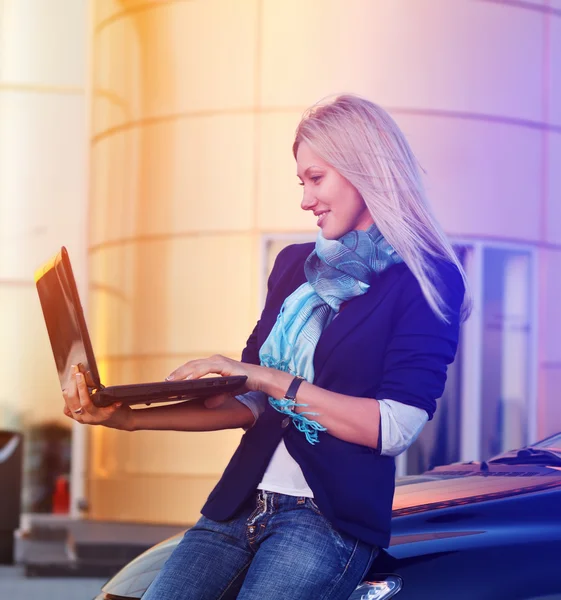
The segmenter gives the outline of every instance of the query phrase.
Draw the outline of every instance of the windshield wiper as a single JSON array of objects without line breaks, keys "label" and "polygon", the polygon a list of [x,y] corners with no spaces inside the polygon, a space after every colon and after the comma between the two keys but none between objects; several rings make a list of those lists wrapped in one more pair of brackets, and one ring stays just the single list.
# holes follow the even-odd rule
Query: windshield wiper
[{"label": "windshield wiper", "polygon": [[538,448],[528,447],[517,451],[506,453],[490,460],[488,462],[489,463],[522,464],[543,464],[553,466],[561,466],[561,455],[549,450]]}]

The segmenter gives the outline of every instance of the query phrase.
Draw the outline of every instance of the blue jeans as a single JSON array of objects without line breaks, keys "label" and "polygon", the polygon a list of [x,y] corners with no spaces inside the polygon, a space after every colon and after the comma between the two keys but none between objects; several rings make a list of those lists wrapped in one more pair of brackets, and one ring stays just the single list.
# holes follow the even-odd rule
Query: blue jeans
[{"label": "blue jeans", "polygon": [[145,594],[142,600],[223,600],[236,598],[242,600],[346,600],[366,574],[379,549],[333,529],[311,499],[294,497],[276,493],[258,491],[255,506],[248,508],[235,518],[224,522],[215,522],[203,516],[185,535]]}]

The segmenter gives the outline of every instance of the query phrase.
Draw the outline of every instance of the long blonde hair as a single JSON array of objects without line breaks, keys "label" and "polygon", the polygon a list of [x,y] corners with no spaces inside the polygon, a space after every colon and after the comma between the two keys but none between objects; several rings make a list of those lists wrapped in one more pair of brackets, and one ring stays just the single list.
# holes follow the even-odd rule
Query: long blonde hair
[{"label": "long blonde hair", "polygon": [[341,95],[330,101],[312,106],[304,115],[297,129],[293,149],[295,158],[300,143],[305,141],[315,153],[332,166],[358,190],[381,233],[394,248],[415,276],[428,303],[436,315],[448,323],[447,308],[442,292],[434,283],[436,272],[428,257],[443,259],[457,266],[466,288],[461,315],[462,319],[467,318],[471,309],[471,298],[465,273],[451,245],[430,209],[422,181],[418,163],[404,135],[390,115],[378,105],[356,95]]}]

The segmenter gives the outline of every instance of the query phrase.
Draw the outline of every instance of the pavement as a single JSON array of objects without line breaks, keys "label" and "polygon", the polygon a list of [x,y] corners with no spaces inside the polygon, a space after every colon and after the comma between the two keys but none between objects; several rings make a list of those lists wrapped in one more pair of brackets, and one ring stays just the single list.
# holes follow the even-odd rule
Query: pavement
[{"label": "pavement", "polygon": [[0,599],[5,600],[93,600],[99,592],[106,579],[88,578],[71,578],[67,577],[61,578],[25,577],[23,566],[0,566]]},{"label": "pavement", "polygon": [[[59,515],[33,515],[27,514],[22,527],[15,535],[14,563],[24,568],[24,574],[27,578],[60,579],[65,577],[102,580],[114,575],[133,559],[154,545],[184,530],[186,525],[161,525],[131,522],[106,522],[88,519],[75,519]],[[0,585],[0,600],[4,598]]]}]

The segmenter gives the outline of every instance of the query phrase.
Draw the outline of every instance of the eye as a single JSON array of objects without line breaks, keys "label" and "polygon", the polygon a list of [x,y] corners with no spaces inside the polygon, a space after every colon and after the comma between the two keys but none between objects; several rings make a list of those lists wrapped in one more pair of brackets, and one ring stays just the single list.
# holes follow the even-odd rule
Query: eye
[{"label": "eye", "polygon": [[[322,175],[313,175],[315,176],[310,176],[309,179],[312,182],[316,185],[319,183],[322,178]],[[303,186],[305,185],[304,182],[300,181],[299,183],[298,181],[298,185]]]}]

